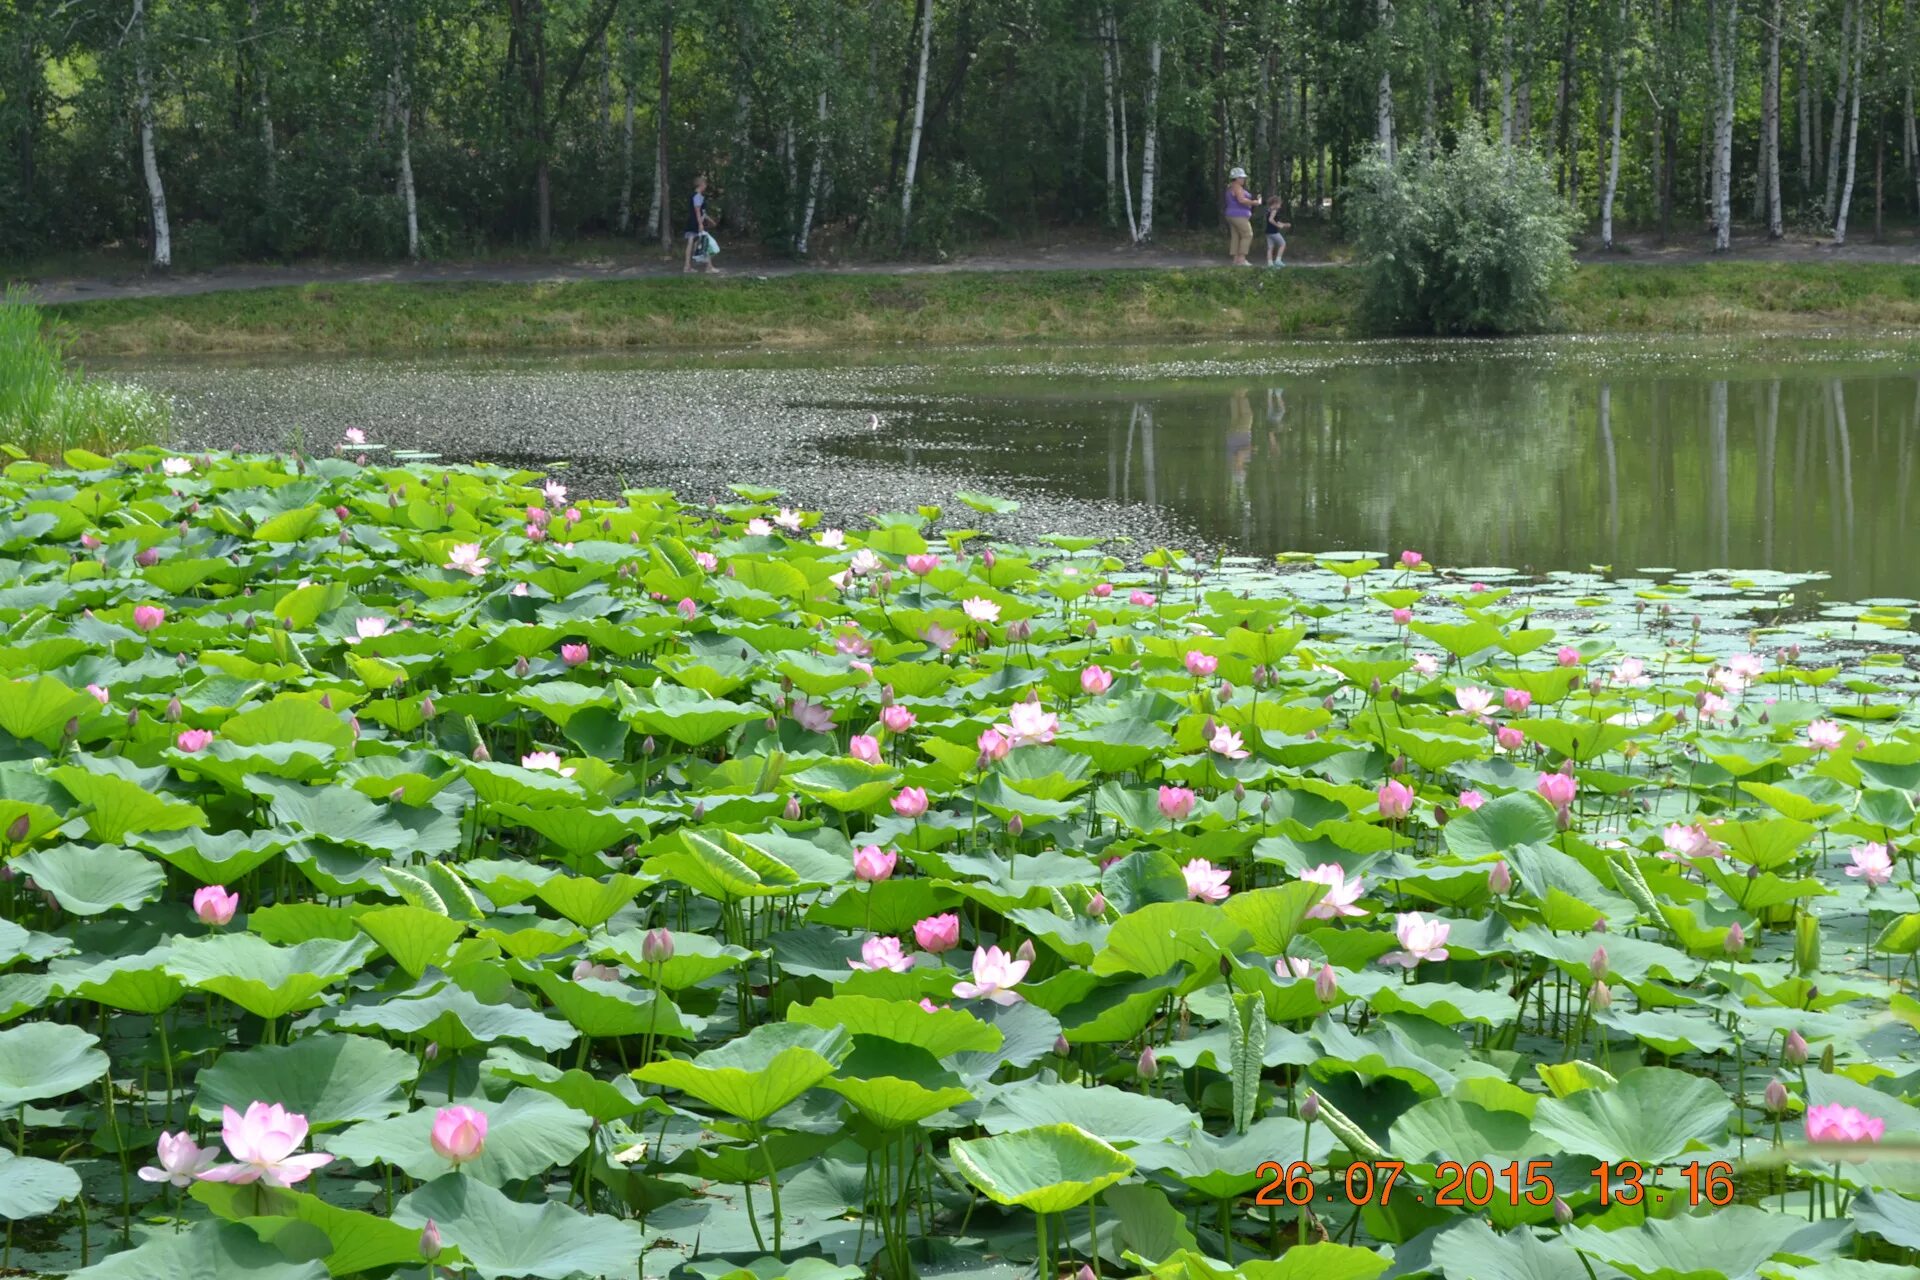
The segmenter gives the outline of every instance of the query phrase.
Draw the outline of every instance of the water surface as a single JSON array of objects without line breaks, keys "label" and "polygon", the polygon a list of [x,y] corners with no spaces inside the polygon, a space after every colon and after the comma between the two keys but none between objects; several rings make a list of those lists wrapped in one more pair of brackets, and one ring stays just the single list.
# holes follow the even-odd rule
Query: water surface
[{"label": "water surface", "polygon": [[328,447],[351,425],[394,447],[532,465],[565,460],[583,493],[656,483],[703,500],[723,496],[726,482],[781,485],[794,501],[854,522],[864,513],[946,502],[962,487],[1021,499],[1022,512],[992,529],[1012,536],[1091,531],[1211,553],[1418,547],[1440,562],[1539,569],[1772,569],[1829,572],[1832,597],[1919,597],[1920,343],[1835,338],[1740,342],[1548,340],[1504,343],[1265,344],[890,351],[849,356],[745,354],[153,363],[107,367],[174,394],[188,444],[219,448]]}]

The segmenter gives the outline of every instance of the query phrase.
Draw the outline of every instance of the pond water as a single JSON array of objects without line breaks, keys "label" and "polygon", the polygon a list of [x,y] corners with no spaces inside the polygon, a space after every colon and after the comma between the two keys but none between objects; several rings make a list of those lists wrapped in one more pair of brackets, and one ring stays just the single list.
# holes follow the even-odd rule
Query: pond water
[{"label": "pond water", "polygon": [[185,444],[214,448],[331,447],[348,425],[391,447],[538,466],[565,460],[580,492],[659,484],[702,500],[723,495],[726,482],[770,484],[840,520],[951,499],[969,487],[1022,501],[1019,514],[986,527],[1009,535],[1093,531],[1210,554],[1417,548],[1441,563],[1534,569],[1767,569],[1828,572],[1820,591],[1832,598],[1920,597],[1920,341],[1846,339],[1239,345],[767,354],[142,363],[100,367],[175,395]]}]

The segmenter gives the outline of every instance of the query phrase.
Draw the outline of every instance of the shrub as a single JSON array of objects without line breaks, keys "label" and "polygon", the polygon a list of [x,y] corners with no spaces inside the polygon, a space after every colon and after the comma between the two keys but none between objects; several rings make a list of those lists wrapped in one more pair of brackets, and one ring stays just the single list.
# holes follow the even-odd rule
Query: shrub
[{"label": "shrub", "polygon": [[62,347],[43,330],[40,312],[21,291],[11,290],[0,301],[0,441],[37,457],[52,458],[75,446],[106,450],[159,439],[171,424],[170,406],[165,399],[132,384],[92,381],[65,366]]},{"label": "shrub", "polygon": [[1574,220],[1555,189],[1546,162],[1527,150],[1504,148],[1470,131],[1449,150],[1428,142],[1404,149],[1392,165],[1377,152],[1357,166],[1349,196],[1349,215],[1366,282],[1361,321],[1377,331],[1450,335],[1513,333],[1545,327],[1552,314],[1555,289],[1571,273]]}]

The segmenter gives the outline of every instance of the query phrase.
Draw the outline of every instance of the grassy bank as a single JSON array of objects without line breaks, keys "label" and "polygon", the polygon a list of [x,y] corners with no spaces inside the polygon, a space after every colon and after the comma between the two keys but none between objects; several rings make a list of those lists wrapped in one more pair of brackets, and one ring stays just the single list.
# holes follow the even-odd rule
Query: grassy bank
[{"label": "grassy bank", "polygon": [[[370,353],[764,344],[783,347],[1202,337],[1331,337],[1348,335],[1359,284],[1357,273],[1341,268],[1271,272],[1221,269],[802,276],[533,284],[332,285],[81,303],[48,309],[78,355],[123,355],[305,352]],[[1571,332],[1618,333],[1789,331],[1830,327],[1920,327],[1920,268],[1894,265],[1717,263],[1685,266],[1584,265],[1575,272],[1561,309],[1560,326]]]},{"label": "grassy bank", "polygon": [[11,292],[0,298],[0,445],[37,458],[54,458],[74,446],[107,451],[157,439],[170,425],[168,402],[133,385],[91,380],[67,362],[58,337],[49,333],[40,310],[27,302],[23,294]]}]

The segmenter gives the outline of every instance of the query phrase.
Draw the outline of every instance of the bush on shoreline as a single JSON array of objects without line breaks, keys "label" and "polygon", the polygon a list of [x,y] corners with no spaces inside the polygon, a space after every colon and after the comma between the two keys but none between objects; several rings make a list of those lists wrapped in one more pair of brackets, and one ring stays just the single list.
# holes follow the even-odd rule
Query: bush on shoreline
[{"label": "bush on shoreline", "polygon": [[62,341],[47,334],[39,308],[28,302],[22,292],[10,291],[0,303],[0,441],[34,457],[56,457],[70,447],[106,449],[149,442],[162,436],[171,423],[170,407],[164,398],[131,384],[95,381],[66,366]]}]

